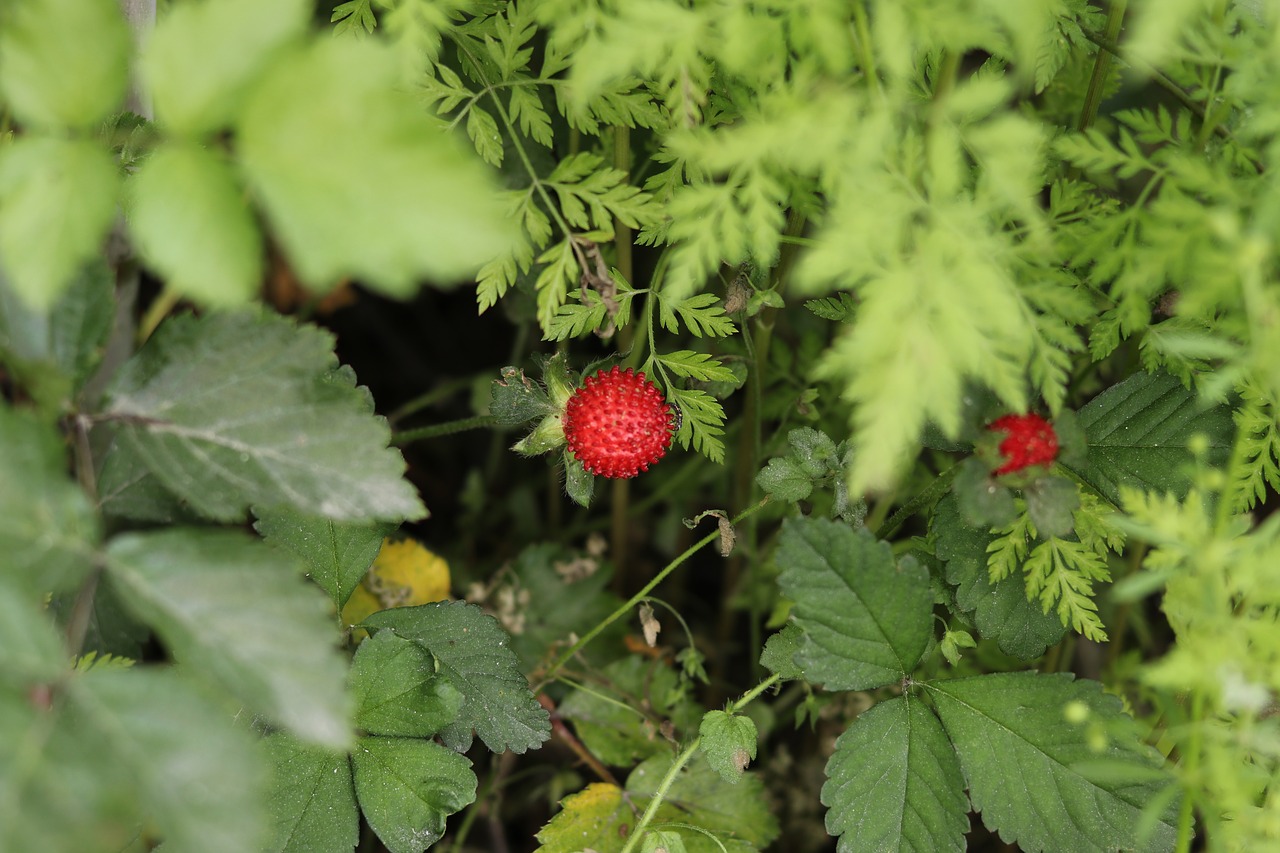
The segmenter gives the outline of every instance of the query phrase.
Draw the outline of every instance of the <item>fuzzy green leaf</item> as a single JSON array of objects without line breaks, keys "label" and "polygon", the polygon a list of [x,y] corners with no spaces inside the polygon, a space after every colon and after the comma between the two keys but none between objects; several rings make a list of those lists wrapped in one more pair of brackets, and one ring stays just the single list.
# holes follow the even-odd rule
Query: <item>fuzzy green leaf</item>
[{"label": "fuzzy green leaf", "polygon": [[1126,486],[1184,495],[1190,483],[1188,475],[1192,460],[1187,443],[1198,433],[1208,438],[1207,462],[1220,465],[1229,453],[1235,430],[1228,406],[1206,406],[1173,375],[1139,373],[1104,391],[1077,413],[1089,441],[1086,463],[1075,471],[1114,504],[1118,504],[1120,488]]},{"label": "fuzzy green leaf", "polygon": [[789,457],[777,457],[769,460],[765,468],[760,471],[756,478],[757,485],[773,499],[786,502],[796,502],[806,499],[813,491],[813,478],[796,462]]},{"label": "fuzzy green leaf", "polygon": [[274,773],[267,804],[272,820],[271,841],[262,849],[264,853],[350,853],[359,841],[359,812],[356,803],[351,766],[346,753],[330,751],[300,742],[279,731],[266,737],[262,744]]},{"label": "fuzzy green leaf", "polygon": [[253,0],[208,0],[177,5],[160,18],[148,39],[139,68],[153,101],[157,120],[176,133],[193,135],[213,131],[233,121],[249,88],[279,50],[306,30],[310,8],[306,0],[276,0],[266,5]]},{"label": "fuzzy green leaf", "polygon": [[[1157,772],[1162,758],[1138,738],[1117,697],[1102,692],[1100,684],[1065,674],[1016,673],[993,674],[932,683],[926,686],[959,757],[974,808],[982,813],[984,825],[1027,851],[1118,849],[1165,851],[1174,849],[1176,802],[1163,811],[1150,837],[1140,838],[1135,831],[1148,807],[1173,780]],[[1091,747],[1086,725],[1067,723],[1064,716],[1068,704],[1084,705],[1091,723],[1105,727],[1106,743],[1100,751]]]},{"label": "fuzzy green leaf", "polygon": [[387,737],[361,737],[353,753],[356,793],[366,820],[391,853],[421,853],[443,836],[447,817],[475,801],[477,783],[469,760],[432,741],[418,739]]},{"label": "fuzzy green leaf", "polygon": [[494,181],[473,157],[460,150],[398,87],[399,74],[394,53],[370,40],[329,39],[279,57],[255,89],[240,117],[237,133],[241,163],[252,187],[301,278],[314,289],[326,291],[348,275],[394,296],[410,296],[424,277],[446,284],[470,274],[495,255],[510,250],[515,234],[504,216]]},{"label": "fuzzy green leaf", "polygon": [[115,0],[18,0],[6,4],[0,32],[0,93],[22,121],[35,127],[88,129],[96,125],[116,109],[125,92],[128,76],[128,59],[131,47],[129,31]]},{"label": "fuzzy green leaf", "polygon": [[463,695],[435,670],[435,660],[420,644],[385,630],[361,643],[353,661],[350,680],[357,707],[356,726],[366,734],[409,737],[431,737],[453,722],[462,706]]},{"label": "fuzzy green leaf", "polygon": [[341,611],[377,556],[385,537],[392,533],[395,526],[389,523],[342,523],[284,508],[255,512],[258,517],[254,527],[264,540],[301,558],[307,566],[307,573],[330,597],[337,611]]},{"label": "fuzzy green leaf", "polygon": [[110,389],[108,412],[117,422],[117,441],[171,490],[200,513],[218,520],[238,520],[250,505],[266,508],[284,507],[337,520],[396,520],[422,517],[424,510],[412,487],[401,478],[405,466],[397,450],[388,449],[389,432],[383,420],[372,415],[366,393],[356,388],[350,372],[338,370],[329,334],[274,315],[244,313],[170,319],[120,371]]},{"label": "fuzzy green leaf", "polygon": [[547,394],[538,383],[525,376],[523,371],[514,367],[503,367],[500,378],[492,383],[490,397],[490,414],[503,426],[517,426],[535,418],[544,417],[552,411],[552,404]]},{"label": "fuzzy green leaf", "polygon": [[0,579],[8,588],[21,590],[32,600],[40,600],[44,593],[71,589],[90,571],[93,550],[99,536],[97,521],[82,490],[67,477],[66,448],[54,429],[0,402],[0,554]]},{"label": "fuzzy green leaf", "polygon": [[795,661],[796,654],[801,650],[804,642],[804,631],[796,624],[789,624],[780,631],[769,637],[760,656],[760,664],[772,672],[776,673],[789,680],[803,678],[803,670]]},{"label": "fuzzy green leaf", "polygon": [[740,780],[749,762],[757,757],[757,730],[755,724],[749,717],[713,710],[705,714],[699,727],[700,747],[711,767],[727,782],[734,784]]},{"label": "fuzzy green leaf", "polygon": [[373,614],[360,627],[391,630],[402,637],[418,642],[435,657],[440,671],[464,696],[458,719],[440,733],[449,747],[464,751],[471,746],[473,729],[490,750],[522,752],[537,747],[550,736],[549,713],[536,701],[520,668],[518,659],[508,646],[509,638],[495,619],[475,606],[460,602],[439,602],[413,607],[402,607]]},{"label": "fuzzy green leaf", "polygon": [[253,713],[259,713],[307,741],[342,748],[350,744],[350,702],[345,687],[347,666],[334,647],[335,635],[330,606],[320,591],[302,581],[296,566],[277,552],[250,537],[227,531],[175,528],[161,532],[124,534],[112,540],[107,549],[107,572],[131,611],[154,628],[179,660],[216,688],[240,699]]},{"label": "fuzzy green leaf", "polygon": [[65,290],[81,267],[95,258],[115,218],[119,180],[116,163],[106,150],[90,141],[36,136],[25,136],[0,148],[0,260],[14,290],[32,308],[48,309]]},{"label": "fuzzy green leaf", "polygon": [[825,821],[829,833],[840,837],[838,852],[847,853],[858,850],[915,851],[922,853],[964,850],[969,823],[963,776],[953,748],[936,716],[916,697],[908,695],[886,700],[863,712],[836,742],[835,751],[825,766],[827,778],[820,797],[829,810]]},{"label": "fuzzy green leaf", "polygon": [[909,675],[923,655],[931,635],[933,599],[926,569],[909,558],[897,564],[887,543],[876,541],[868,531],[824,519],[801,518],[786,520],[775,560],[781,568],[779,583],[783,594],[794,602],[794,621],[805,633],[805,642],[796,658],[806,680],[833,690],[866,690],[894,683]]},{"label": "fuzzy green leaf", "polygon": [[255,220],[234,173],[228,164],[199,146],[170,143],[159,147],[138,169],[131,183],[130,229],[147,264],[169,282],[170,288],[206,306],[231,306],[249,301],[262,286],[263,242]]}]

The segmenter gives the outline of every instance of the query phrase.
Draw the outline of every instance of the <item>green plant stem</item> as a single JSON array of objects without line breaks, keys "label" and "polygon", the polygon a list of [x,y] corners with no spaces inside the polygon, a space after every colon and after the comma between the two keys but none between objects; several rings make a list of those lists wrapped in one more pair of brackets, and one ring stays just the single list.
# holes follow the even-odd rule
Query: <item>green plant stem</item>
[{"label": "green plant stem", "polygon": [[[555,661],[546,671],[533,689],[536,694],[553,680],[556,673],[612,623],[626,615],[676,569],[685,563],[691,556],[704,547],[719,540],[720,534],[718,528],[692,545],[668,564],[647,584],[627,601],[586,633]],[[735,525],[748,518],[768,503],[768,497],[736,515],[731,521]]]},{"label": "green plant stem", "polygon": [[165,287],[148,308],[139,324],[137,335],[138,344],[145,343],[178,303],[181,298],[177,292]]},{"label": "green plant stem", "polygon": [[960,465],[954,465],[939,474],[932,483],[900,508],[874,532],[877,539],[886,540],[892,537],[908,519],[917,513],[934,505],[945,495],[959,471]]},{"label": "green plant stem", "polygon": [[[621,853],[631,853],[642,838],[647,827],[651,822],[667,796],[679,773],[692,758],[700,746],[701,739],[698,735],[678,755],[664,776]],[[762,693],[781,680],[780,674],[774,674],[746,693],[736,701],[725,706],[728,713],[733,714],[747,705]]]},{"label": "green plant stem", "polygon": [[473,381],[473,377],[463,377],[443,383],[429,391],[422,394],[405,403],[388,415],[388,421],[393,425],[418,412],[457,393],[470,387]]},{"label": "green plant stem", "polygon": [[[1096,117],[1112,62],[1112,54],[1105,50],[1098,50],[1086,92],[1086,96],[1076,128],[1082,132],[1088,129]],[[1117,40],[1126,11],[1127,0],[1112,0],[1105,29],[1105,38],[1113,43]]]},{"label": "green plant stem", "polygon": [[396,446],[402,446],[419,441],[450,435],[476,429],[498,427],[498,422],[495,417],[487,415],[480,415],[398,432],[393,436],[392,444]]},{"label": "green plant stem", "polygon": [[853,2],[853,11],[855,31],[859,60],[869,87],[877,94],[881,93],[880,83],[870,35],[868,21],[865,8],[863,2]]},{"label": "green plant stem", "polygon": [[[1181,750],[1184,762],[1183,773],[1184,780],[1190,778],[1194,784],[1194,778],[1199,772],[1202,745],[1201,728],[1204,711],[1204,694],[1200,691],[1194,691],[1192,705],[1191,734],[1186,750]],[[1176,853],[1189,853],[1194,834],[1194,799],[1190,794],[1191,785],[1184,785],[1184,792],[1179,811],[1178,830]]]}]

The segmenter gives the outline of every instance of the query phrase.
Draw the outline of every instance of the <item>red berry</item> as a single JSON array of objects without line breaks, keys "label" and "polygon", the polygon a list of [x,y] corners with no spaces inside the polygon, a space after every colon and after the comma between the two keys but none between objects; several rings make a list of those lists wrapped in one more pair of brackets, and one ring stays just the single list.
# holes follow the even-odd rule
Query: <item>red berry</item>
[{"label": "red berry", "polygon": [[1004,415],[987,426],[989,430],[1006,433],[998,449],[1005,461],[994,473],[1000,475],[1022,470],[1028,467],[1051,463],[1056,457],[1059,447],[1058,438],[1051,424],[1042,417],[1033,413],[1018,415]]},{"label": "red berry", "polygon": [[615,366],[608,372],[601,370],[585,380],[584,386],[576,390],[567,402],[562,422],[569,449],[590,473],[610,478],[630,478],[647,469],[664,456],[671,443],[674,427],[674,415],[659,389],[641,373],[628,369],[624,371]]}]

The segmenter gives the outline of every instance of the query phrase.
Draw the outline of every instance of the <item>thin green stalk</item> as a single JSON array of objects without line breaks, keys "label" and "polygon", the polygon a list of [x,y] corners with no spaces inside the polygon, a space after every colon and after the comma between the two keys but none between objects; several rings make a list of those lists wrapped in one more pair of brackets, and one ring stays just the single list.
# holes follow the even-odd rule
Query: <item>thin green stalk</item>
[{"label": "thin green stalk", "polygon": [[886,540],[892,537],[908,519],[917,513],[934,505],[945,495],[959,471],[960,465],[954,465],[937,475],[932,483],[900,508],[874,532],[877,539]]},{"label": "thin green stalk", "polygon": [[[1180,750],[1184,760],[1183,778],[1195,783],[1195,778],[1199,771],[1202,747],[1201,729],[1204,712],[1204,694],[1197,690],[1193,695],[1192,706],[1191,735],[1185,750]],[[1179,813],[1176,853],[1189,853],[1194,835],[1194,799],[1188,790],[1184,790]]]},{"label": "thin green stalk", "polygon": [[[720,534],[718,528],[692,545],[668,564],[647,584],[627,601],[586,633],[555,661],[544,674],[534,689],[535,693],[539,692],[552,681],[556,673],[612,623],[626,615],[641,601],[647,597],[669,575],[683,564],[694,554],[708,545],[719,540]],[[731,523],[735,525],[754,514],[768,502],[767,498],[736,515]]]},{"label": "thin green stalk", "polygon": [[487,415],[480,415],[404,431],[394,434],[392,444],[396,446],[402,446],[419,441],[450,435],[471,430],[498,426],[497,418]]},{"label": "thin green stalk", "polygon": [[[1077,127],[1080,132],[1086,131],[1095,119],[1101,102],[1107,77],[1110,71],[1112,54],[1105,50],[1099,50],[1096,56]],[[1123,25],[1123,20],[1126,12],[1127,0],[1112,0],[1105,29],[1105,38],[1111,42],[1115,42]]]},{"label": "thin green stalk", "polygon": [[881,90],[876,63],[872,47],[867,15],[862,0],[857,0],[853,5],[853,12],[859,62],[862,68],[869,87],[876,93],[880,94]]}]

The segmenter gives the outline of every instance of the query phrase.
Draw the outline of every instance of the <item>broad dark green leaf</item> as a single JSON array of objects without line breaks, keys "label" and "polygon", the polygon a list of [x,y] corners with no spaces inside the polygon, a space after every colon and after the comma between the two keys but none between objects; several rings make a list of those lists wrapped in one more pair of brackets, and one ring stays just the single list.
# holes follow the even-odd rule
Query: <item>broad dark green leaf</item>
[{"label": "broad dark green leaf", "polygon": [[308,567],[308,575],[327,592],[339,613],[376,558],[385,537],[395,530],[395,525],[388,523],[342,523],[284,508],[259,511],[254,508],[259,517],[254,527],[268,543],[282,548],[302,558]]},{"label": "broad dark green leaf", "polygon": [[37,601],[42,594],[71,588],[87,574],[98,537],[97,521],[83,492],[67,475],[67,450],[54,428],[38,422],[32,417],[0,401],[0,555],[0,579]]},{"label": "broad dark green leaf", "polygon": [[175,5],[160,19],[147,42],[139,68],[154,105],[157,119],[166,127],[181,134],[197,134],[215,130],[233,121],[251,83],[260,75],[276,51],[305,32],[310,5],[306,0],[274,0],[268,4],[252,0],[203,0]]},{"label": "broad dark green leaf", "polygon": [[320,39],[306,47],[287,51],[274,62],[249,98],[238,125],[239,154],[246,176],[301,278],[314,289],[327,289],[348,276],[395,296],[410,296],[425,277],[444,284],[462,278],[510,247],[517,230],[504,214],[495,182],[478,160],[437,127],[400,87],[395,52],[370,40]]},{"label": "broad dark green leaf", "polygon": [[1165,374],[1139,373],[1104,391],[1077,413],[1088,440],[1086,463],[1075,471],[1113,504],[1120,504],[1119,487],[1129,486],[1159,493],[1168,492],[1184,495],[1190,483],[1188,474],[1193,460],[1187,445],[1193,435],[1202,434],[1208,439],[1208,462],[1220,465],[1229,453],[1234,435],[1234,425],[1228,405],[1206,407],[1193,392],[1185,389],[1178,378]]},{"label": "broad dark green leaf", "polygon": [[130,183],[129,227],[144,262],[164,279],[170,288],[204,306],[222,307],[244,304],[256,294],[262,282],[263,242],[256,221],[230,164],[198,145],[172,142],[161,145],[138,167]]},{"label": "broad dark green leaf", "polygon": [[116,0],[7,0],[0,35],[0,93],[23,122],[34,127],[91,129],[115,109],[124,96],[127,80],[130,37]]},{"label": "broad dark green leaf", "polygon": [[[1139,740],[1117,697],[1102,692],[1100,684],[1066,675],[1021,672],[992,674],[926,684],[960,760],[974,809],[981,811],[984,824],[1028,852],[1047,850],[1115,850],[1166,851],[1174,848],[1176,802],[1162,814],[1151,837],[1140,838],[1134,833],[1147,806],[1173,779],[1160,772],[1162,757]],[[1064,717],[1069,702],[1085,706],[1088,723],[1070,724]],[[1101,751],[1091,746],[1088,726],[1105,726],[1107,744]]]},{"label": "broad dark green leaf", "polygon": [[422,853],[443,835],[447,817],[475,801],[477,782],[468,759],[429,740],[387,737],[361,737],[353,753],[356,792],[365,818],[391,853]]},{"label": "broad dark green leaf", "polygon": [[435,659],[420,644],[389,631],[382,631],[361,643],[353,661],[350,681],[356,704],[356,725],[362,732],[381,736],[431,737],[443,729],[457,717],[463,702],[462,694],[435,670]]},{"label": "broad dark green leaf", "polygon": [[783,594],[794,602],[794,619],[806,638],[794,661],[803,669],[805,679],[831,690],[866,690],[897,682],[910,673],[923,655],[931,634],[933,599],[926,570],[912,559],[896,562],[887,543],[877,542],[868,531],[821,519],[803,518],[786,521],[775,560],[781,569],[779,581]]},{"label": "broad dark green leaf", "polygon": [[422,517],[425,511],[412,487],[403,479],[404,463],[397,450],[388,448],[389,431],[384,421],[371,413],[367,392],[355,387],[351,372],[337,369],[331,335],[272,314],[234,313],[169,319],[121,370],[110,390],[109,414],[117,420],[117,440],[123,449],[137,456],[162,484],[200,513],[219,520],[239,520],[251,504],[268,509],[281,506],[338,520],[396,520]]},{"label": "broad dark green leaf", "polygon": [[441,673],[461,692],[464,700],[457,720],[440,733],[446,745],[461,752],[470,748],[473,730],[491,751],[523,753],[547,740],[550,734],[549,713],[536,701],[509,645],[510,639],[495,619],[475,606],[456,601],[390,609],[373,614],[361,627],[392,630],[398,635],[421,643],[436,659]]},{"label": "broad dark green leaf", "polygon": [[0,148],[0,260],[16,293],[31,307],[44,311],[54,304],[84,264],[94,259],[115,218],[119,183],[116,163],[105,149],[90,141],[27,135]]},{"label": "broad dark green leaf", "polygon": [[202,516],[194,511],[177,495],[167,489],[157,476],[153,474],[140,457],[117,440],[113,440],[106,450],[98,477],[99,507],[106,516],[133,521],[157,523],[197,523],[203,520]]},{"label": "broad dark green leaf", "polygon": [[[709,765],[702,754],[698,752],[677,775],[655,817],[653,825],[658,828],[666,824],[690,824],[710,832],[732,853],[743,853],[765,848],[779,835],[779,826],[767,803],[763,783],[756,773],[745,773],[736,785],[728,783]],[[641,764],[628,776],[626,788],[640,809],[646,805],[670,767],[674,757],[669,752],[652,757]],[[721,847],[700,832],[682,833],[689,853],[719,853]]]},{"label": "broad dark green leaf", "polygon": [[937,717],[914,696],[901,696],[882,702],[860,715],[838,740],[826,767],[827,780],[822,789],[822,801],[829,809],[825,823],[830,834],[841,837],[837,848],[842,853],[864,850],[936,852],[964,850],[969,808],[963,777],[953,749]]},{"label": "broad dark green leaf", "polygon": [[351,764],[347,755],[302,743],[283,733],[275,733],[264,739],[263,744],[273,773],[266,806],[272,822],[271,841],[260,849],[265,853],[350,853],[359,841],[359,813],[356,802]]},{"label": "broad dark green leaf", "polygon": [[640,709],[644,708],[653,719],[671,722],[678,731],[688,731],[697,725],[702,710],[680,686],[676,670],[665,662],[632,655],[604,666],[602,673],[609,686],[594,686],[589,690],[575,690],[563,699],[557,711],[561,717],[571,721],[579,737],[591,752],[607,764],[614,766],[632,766],[637,760],[669,752],[671,746],[665,739],[653,736]]},{"label": "broad dark green leaf", "polygon": [[[177,672],[149,668],[115,669],[94,669],[77,679],[66,724],[69,730],[85,729],[93,734],[91,767],[113,762],[127,770],[135,796],[173,849],[196,853],[259,849],[267,829],[263,804],[265,768],[249,733],[234,727],[231,716],[185,682]],[[105,774],[101,783],[108,784],[112,774]]]},{"label": "broad dark green leaf", "polygon": [[54,417],[70,410],[73,398],[96,365],[114,316],[114,275],[105,262],[100,261],[83,266],[52,308],[46,312],[31,308],[20,298],[0,270],[0,356],[11,373],[41,404],[43,411]]},{"label": "broad dark green leaf", "polygon": [[712,709],[704,715],[699,727],[700,747],[710,765],[726,781],[733,784],[739,781],[750,761],[755,759],[757,754],[757,729],[754,722],[748,717]]},{"label": "broad dark green leaf", "polygon": [[123,599],[140,618],[152,625],[181,661],[201,677],[245,703],[248,708],[312,742],[338,748],[350,746],[350,699],[346,691],[347,666],[335,647],[337,638],[331,607],[320,591],[300,578],[297,566],[277,551],[248,536],[227,531],[175,528],[161,532],[122,535],[108,545],[108,575],[121,589]]},{"label": "broad dark green leaf", "polygon": [[947,582],[956,587],[956,605],[971,618],[981,637],[996,641],[1003,653],[1026,660],[1038,657],[1064,636],[1067,630],[1054,611],[1045,614],[1037,601],[1028,601],[1025,590],[1025,580],[1021,574],[1010,575],[992,586],[989,579],[987,545],[995,538],[988,532],[970,527],[961,514],[956,497],[950,494],[938,504],[931,524],[938,558],[945,562]]}]

